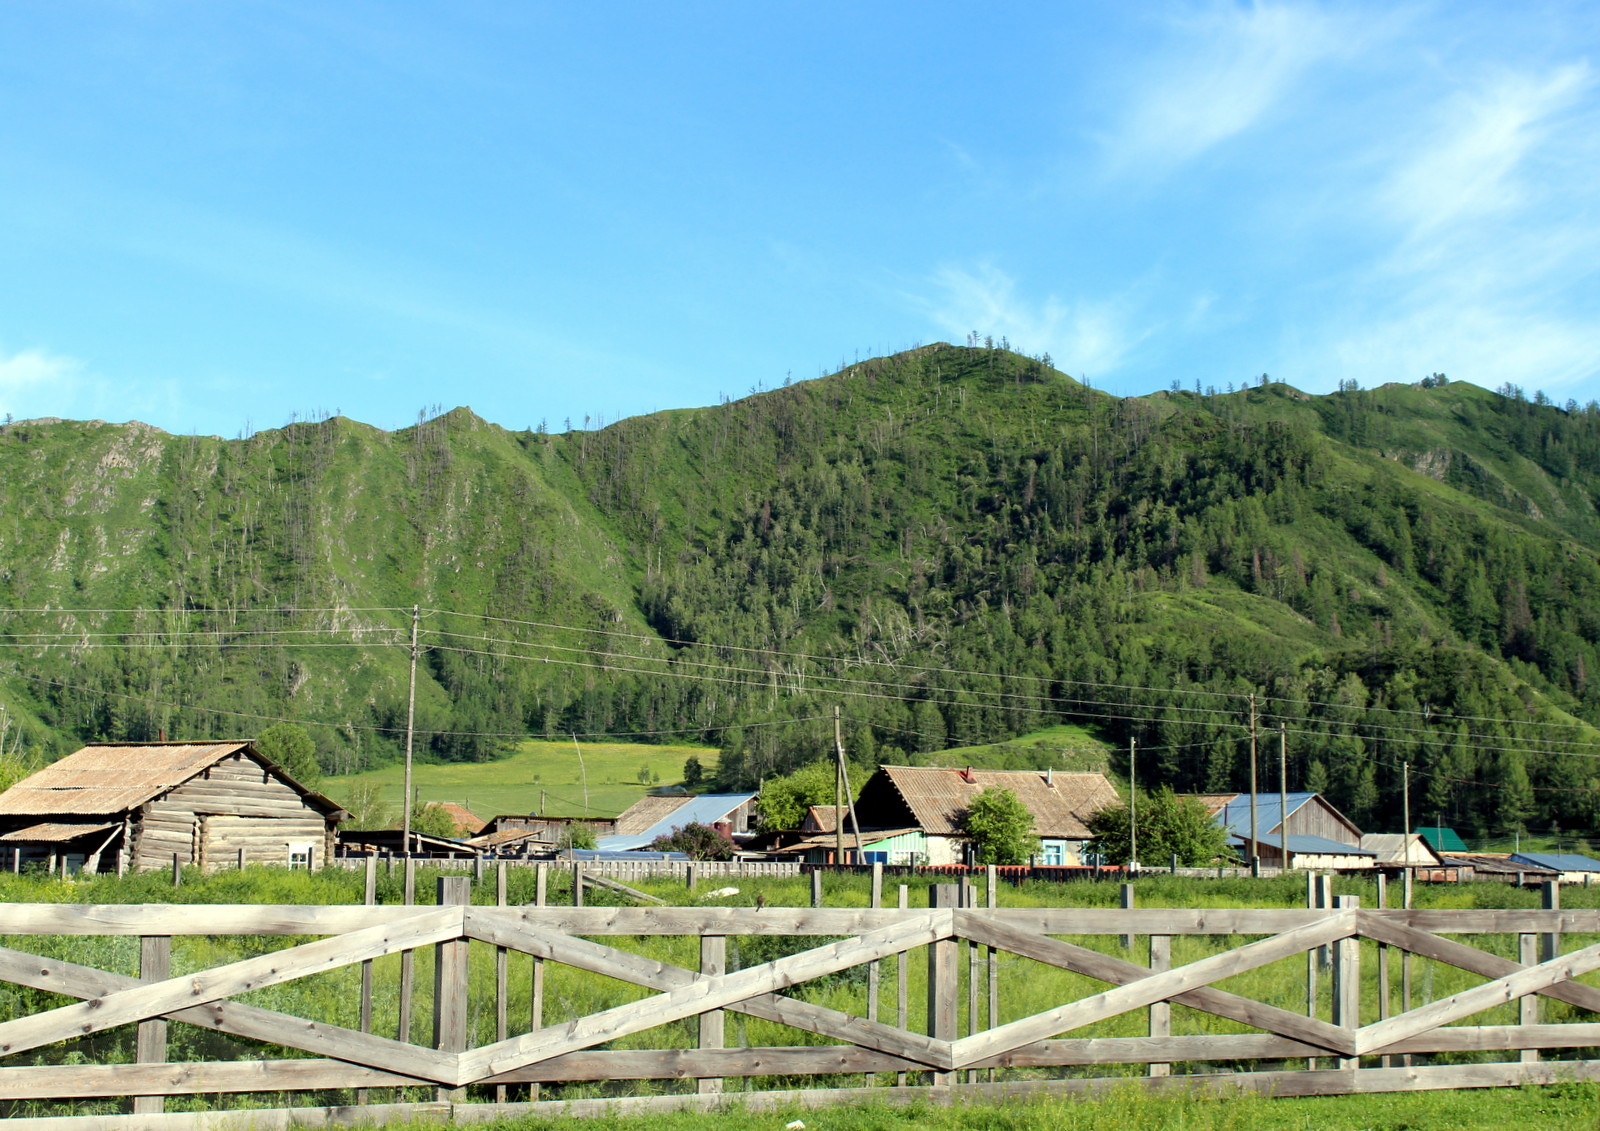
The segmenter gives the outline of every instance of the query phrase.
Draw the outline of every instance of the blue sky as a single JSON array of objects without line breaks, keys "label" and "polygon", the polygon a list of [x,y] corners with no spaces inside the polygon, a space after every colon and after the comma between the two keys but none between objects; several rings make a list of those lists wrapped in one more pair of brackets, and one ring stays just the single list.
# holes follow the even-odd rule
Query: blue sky
[{"label": "blue sky", "polygon": [[332,410],[388,429],[432,407],[465,404],[506,427],[563,426],[733,398],[920,343],[989,333],[1116,394],[1246,381],[1264,372],[1309,390],[1415,380],[1436,371],[1491,387],[1509,381],[1561,400],[1600,398],[1600,58],[1600,9],[1591,4],[644,3],[8,0],[0,19],[0,414],[144,420],[173,431],[233,435]]}]

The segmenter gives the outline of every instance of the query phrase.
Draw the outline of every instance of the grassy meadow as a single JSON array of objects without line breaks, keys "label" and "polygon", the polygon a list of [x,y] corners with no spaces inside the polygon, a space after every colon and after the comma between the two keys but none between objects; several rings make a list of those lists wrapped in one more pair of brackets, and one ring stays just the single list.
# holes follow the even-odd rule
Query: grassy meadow
[{"label": "grassy meadow", "polygon": [[[1244,1128],[1304,1125],[1270,1121],[1303,1109],[1312,1126],[1477,1126],[1465,1112],[1527,1107],[1530,1120],[1541,1111],[1562,1112],[1565,1121],[1592,1089],[1550,1089],[1292,1102],[1246,1099],[1178,1101],[1132,1094],[1096,1100],[985,1106],[979,1122],[937,1122],[960,1116],[929,1111],[920,1126],[1006,1127],[1109,1126],[1123,1109],[1142,1126]],[[350,903],[360,901],[361,873],[330,870],[312,874],[269,868],[186,876],[176,890],[166,874],[72,882],[0,873],[0,902]],[[1153,876],[1137,882],[1137,903],[1143,907],[1303,907],[1303,878],[1207,880]],[[356,1026],[359,968],[350,967],[251,992],[240,1000],[328,1024]],[[1102,989],[1102,983],[1005,953],[998,955],[1000,1018],[1005,1023]],[[639,987],[553,963],[546,963],[544,1023],[563,1022],[652,996]],[[3,945],[131,974],[137,970],[137,938],[24,938],[12,936]],[[1306,961],[1302,954],[1234,977],[1221,987],[1298,1013],[1306,1009]],[[1120,885],[1110,882],[1006,884],[998,893],[1001,907],[1116,906]],[[287,940],[197,936],[174,939],[173,973],[194,972],[286,944]],[[1537,907],[1538,895],[1495,884],[1419,887],[1416,904],[1431,907]],[[132,1058],[131,1028],[96,1035],[0,1063],[117,1062]],[[868,1012],[866,968],[854,968],[788,990],[801,999],[861,1016]],[[260,1057],[261,1047],[176,1022],[171,1026],[172,1060]],[[494,957],[492,948],[473,943],[470,1023],[476,1044],[494,1039]],[[729,1013],[726,1038],[730,1047],[832,1043],[827,1039],[765,1020]],[[720,903],[809,906],[808,877],[737,880],[738,893]],[[729,938],[729,969],[750,967],[830,940],[765,935]],[[662,962],[693,968],[698,960],[698,937],[607,937],[596,940]],[[586,1098],[675,1093],[694,1088],[691,1081],[646,1081],[631,1085],[602,1082],[545,1086],[542,1098]],[[1484,980],[1441,964],[1413,958],[1414,1005],[1438,999]],[[893,1077],[836,1076],[813,1078],[758,1077],[726,1081],[730,1093],[808,1086],[855,1086],[893,1083]],[[376,961],[375,1032],[396,1036],[398,956]],[[691,1019],[616,1038],[607,1048],[692,1048],[698,1037]],[[513,1035],[529,1027],[533,959],[512,953],[508,1005]],[[431,1033],[432,948],[416,951],[417,996],[410,1037],[426,1045]],[[906,1113],[869,1107],[846,1115],[802,1116],[810,1127],[900,1127]],[[1171,1028],[1176,1035],[1244,1032],[1244,1025],[1174,1005]],[[1144,1065],[1100,1065],[1092,1069],[1004,1069],[996,1077],[1019,1082],[1063,1075],[1142,1076]],[[1179,936],[1173,939],[1173,963],[1192,962],[1251,940],[1238,937]],[[66,1003],[53,995],[13,987],[0,998],[0,1021]],[[868,906],[866,878],[828,875],[823,888],[826,906]],[[1147,1021],[1142,1009],[1096,1023],[1066,1036],[1122,1037],[1143,1035]],[[906,963],[910,1029],[924,1029],[925,964],[915,952]],[[1361,953],[1363,1018],[1377,1017],[1379,949],[1365,942]],[[877,1016],[896,1022],[897,958],[883,961]],[[1140,962],[1148,960],[1147,938],[1124,951],[1117,936],[1085,936],[1071,941]],[[616,1122],[616,1127],[698,1127],[705,1116],[657,1115]],[[679,881],[664,877],[639,886],[675,904],[696,903]],[[533,870],[517,868],[509,872],[509,902],[532,902]],[[1375,887],[1357,878],[1335,877],[1334,890],[1374,904]],[[379,902],[401,902],[401,873],[379,869]],[[1468,1024],[1515,1024],[1518,1006],[1514,1002],[1478,1014]],[[1571,908],[1600,906],[1600,889],[1568,888],[1562,902]],[[1178,1072],[1231,1072],[1251,1066],[1220,1061],[1179,1065]],[[1573,1020],[1580,1012],[1562,1002],[1544,1001],[1543,1021]],[[1463,940],[1514,958],[1514,936]],[[552,870],[549,897],[554,904],[571,899],[568,875]],[[432,902],[435,870],[423,869],[417,884],[419,903]],[[926,906],[928,878],[907,883],[910,906]],[[1317,1014],[1329,1018],[1331,977],[1321,975]],[[349,1102],[326,1093],[275,1099],[274,1103]],[[1391,952],[1391,1008],[1399,1010],[1399,958]],[[1070,1113],[1101,1111],[1106,1123],[1059,1122]],[[1418,1059],[1437,1064],[1500,1058],[1461,1054]],[[474,889],[474,903],[494,902],[492,876]],[[1374,1113],[1409,1110],[1412,1123],[1375,1121]],[[586,903],[621,904],[621,896],[591,890]],[[1571,934],[1562,940],[1567,953],[1597,940]],[[108,1101],[80,1104],[76,1110],[118,1110]],[[959,1032],[969,1031],[963,985]],[[207,1106],[206,1097],[192,1097],[171,1104]],[[1460,1116],[1423,1116],[1462,1106]],[[891,903],[898,894],[892,880],[885,895]],[[1518,1126],[1545,1126],[1517,1117]]]},{"label": "grassy meadow", "polygon": [[[639,799],[653,786],[680,783],[687,758],[696,756],[709,775],[715,768],[719,750],[705,746],[580,742],[524,740],[508,758],[481,763],[414,763],[413,784],[423,802],[458,802],[485,819],[498,814],[537,812],[557,816],[615,816]],[[320,789],[335,800],[345,801],[353,786],[369,783],[378,787],[382,802],[398,808],[403,796],[404,765],[397,764],[353,775],[326,777]],[[648,785],[641,781],[641,770],[650,777]]]}]

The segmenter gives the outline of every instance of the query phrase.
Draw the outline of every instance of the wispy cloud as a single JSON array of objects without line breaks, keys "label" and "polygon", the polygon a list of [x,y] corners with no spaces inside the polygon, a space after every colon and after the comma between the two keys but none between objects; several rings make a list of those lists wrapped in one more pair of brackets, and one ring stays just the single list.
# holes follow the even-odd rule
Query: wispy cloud
[{"label": "wispy cloud", "polygon": [[1352,288],[1366,297],[1364,320],[1347,322],[1329,352],[1348,377],[1361,368],[1409,380],[1438,369],[1492,386],[1505,382],[1558,389],[1600,374],[1600,332],[1588,303],[1600,240],[1600,218],[1593,207],[1600,166],[1595,73],[1583,62],[1534,69],[1495,71],[1444,96],[1393,142],[1390,165],[1368,198],[1375,223],[1386,227],[1393,242]]},{"label": "wispy cloud", "polygon": [[1277,115],[1308,73],[1323,60],[1359,49],[1359,45],[1380,32],[1382,21],[1327,11],[1312,6],[1260,3],[1248,6],[1214,5],[1171,20],[1167,43],[1126,76],[1131,85],[1126,109],[1104,141],[1108,167],[1114,173],[1167,171]]},{"label": "wispy cloud", "polygon": [[0,352],[0,413],[18,416],[44,415],[44,406],[54,403],[62,405],[62,411],[74,400],[83,377],[84,367],[82,361],[33,347],[10,355]]},{"label": "wispy cloud", "polygon": [[1135,326],[1135,303],[1129,298],[1094,301],[1068,301],[1051,294],[1039,300],[1019,296],[1016,280],[993,265],[983,264],[975,268],[947,267],[937,271],[930,282],[936,297],[918,300],[935,322],[959,342],[969,332],[1008,338],[1015,348],[1032,353],[1050,352],[1057,366],[1075,373],[1107,374],[1116,370],[1148,331]]}]

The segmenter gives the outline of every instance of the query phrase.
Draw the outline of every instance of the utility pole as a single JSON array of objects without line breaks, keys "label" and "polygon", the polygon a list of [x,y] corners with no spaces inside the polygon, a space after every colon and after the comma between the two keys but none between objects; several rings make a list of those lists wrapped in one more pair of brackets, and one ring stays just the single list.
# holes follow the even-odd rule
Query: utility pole
[{"label": "utility pole", "polygon": [[1287,801],[1286,723],[1280,722],[1280,867],[1286,869],[1290,866],[1287,845],[1289,815]]},{"label": "utility pole", "polygon": [[1403,763],[1403,828],[1404,836],[1402,844],[1405,857],[1409,858],[1409,837],[1411,833],[1410,805],[1409,800],[1409,761]]},{"label": "utility pole", "polygon": [[1259,856],[1257,793],[1258,789],[1257,772],[1257,728],[1255,691],[1252,691],[1249,698],[1250,710],[1250,760],[1249,769],[1250,791],[1250,824],[1251,852],[1252,859]]},{"label": "utility pole", "polygon": [[1137,790],[1135,758],[1136,754],[1136,738],[1130,736],[1129,745],[1130,795],[1129,805],[1130,817],[1130,854],[1129,867],[1131,876],[1138,860],[1136,810]]},{"label": "utility pole", "polygon": [[412,850],[411,833],[412,779],[416,678],[416,666],[418,655],[419,607],[414,604],[411,629],[410,648],[408,706],[404,767],[403,810],[403,833],[402,842],[403,852],[409,856]]},{"label": "utility pole", "polygon": [[836,758],[836,852],[835,863],[844,864],[843,843],[843,809],[848,806],[849,817],[856,843],[857,859],[859,863],[861,848],[861,836],[849,785],[848,772],[842,736],[842,724],[840,707],[836,704],[833,711]]}]

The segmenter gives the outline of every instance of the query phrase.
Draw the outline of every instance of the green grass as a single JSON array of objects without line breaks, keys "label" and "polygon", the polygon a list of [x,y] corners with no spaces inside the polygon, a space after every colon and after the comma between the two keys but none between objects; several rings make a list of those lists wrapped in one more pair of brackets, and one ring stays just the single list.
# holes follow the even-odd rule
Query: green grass
[{"label": "green grass", "polygon": [[975,767],[995,769],[1043,769],[1048,767],[1068,772],[1107,772],[1110,762],[1110,748],[1089,728],[1073,724],[1063,724],[1043,728],[1002,742],[949,749],[914,757],[915,764],[945,766],[970,765]]},{"label": "green grass", "polygon": [[[733,1126],[777,1129],[796,1119],[813,1131],[1094,1131],[1135,1128],[1145,1131],[1273,1131],[1304,1128],[1319,1131],[1416,1131],[1444,1127],[1456,1131],[1499,1131],[1506,1128],[1571,1131],[1595,1127],[1600,1091],[1593,1084],[1560,1084],[1547,1087],[1285,1099],[1249,1094],[1222,1096],[1150,1095],[1131,1087],[1092,1098],[1046,1097],[1017,1101],[961,1103],[947,1109],[919,1102],[900,1107],[879,1103],[840,1106],[819,1110],[796,1107],[762,1111],[683,1112],[574,1118],[513,1117],[478,1125],[490,1131],[692,1131]],[[443,1126],[426,1121],[406,1126]]]},{"label": "green grass", "polygon": [[[615,816],[644,795],[648,787],[639,782],[640,767],[647,768],[656,779],[653,784],[669,785],[681,782],[685,760],[696,756],[708,774],[715,769],[718,750],[701,746],[600,743],[529,741],[522,742],[509,758],[485,763],[414,764],[412,781],[422,801],[458,802],[485,819],[497,814],[538,812],[558,816]],[[368,782],[376,784],[385,803],[398,806],[403,796],[403,765],[393,765],[362,773],[323,779],[322,790],[337,801],[346,799],[352,786]]]}]

